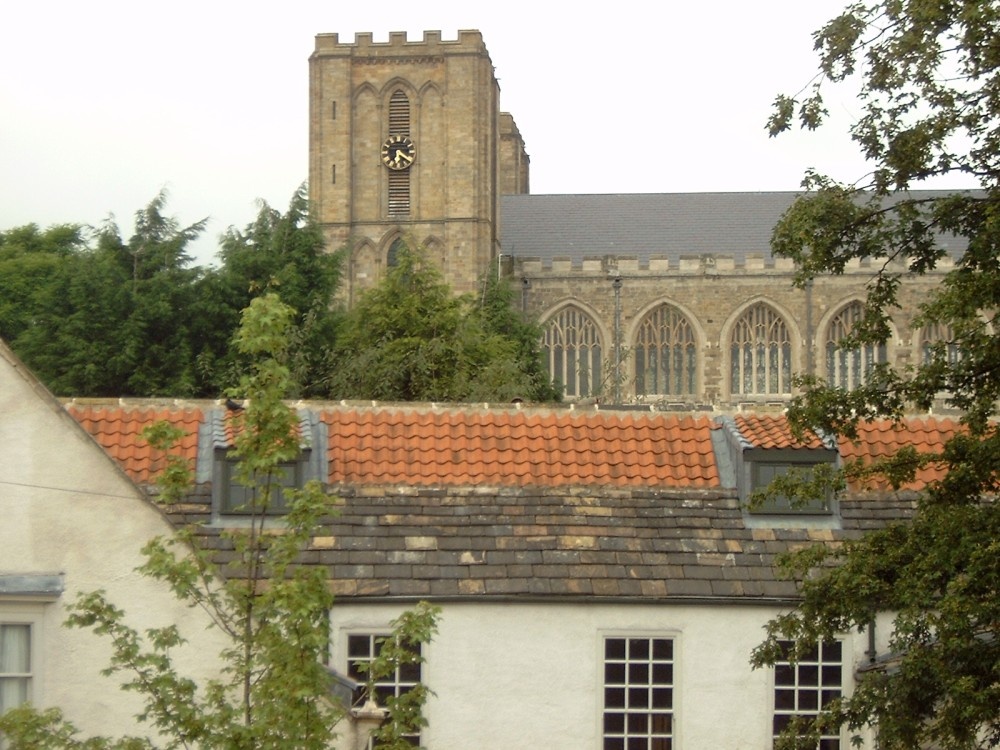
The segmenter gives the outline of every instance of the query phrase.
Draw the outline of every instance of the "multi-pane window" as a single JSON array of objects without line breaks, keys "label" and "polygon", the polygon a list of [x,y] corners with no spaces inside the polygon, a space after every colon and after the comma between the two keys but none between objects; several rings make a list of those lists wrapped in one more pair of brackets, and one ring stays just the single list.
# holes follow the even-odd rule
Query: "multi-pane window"
[{"label": "multi-pane window", "polygon": [[601,384],[601,365],[602,349],[599,332],[594,321],[588,314],[576,307],[570,306],[563,309],[546,322],[542,342],[542,348],[552,381],[563,385],[566,396],[575,397],[589,396],[599,391]]},{"label": "multi-pane window", "polygon": [[[765,502],[751,509],[754,513],[769,514],[827,514],[831,511],[829,497],[823,496],[808,500],[798,498],[794,501],[787,496],[774,494],[768,497]],[[753,491],[764,490],[777,478],[786,474],[790,471],[808,472],[815,462],[765,461],[753,461],[751,466]]]},{"label": "multi-pane window", "polygon": [[925,365],[930,364],[937,348],[941,350],[947,364],[954,364],[960,361],[961,355],[958,345],[954,342],[954,332],[950,325],[943,323],[936,323],[925,326],[920,332],[920,349],[921,363]]},{"label": "multi-pane window", "polygon": [[697,370],[697,349],[692,326],[686,316],[674,306],[662,304],[648,314],[639,326],[634,347],[636,393],[640,395],[689,395],[694,393]]},{"label": "multi-pane window", "polygon": [[31,628],[29,624],[21,623],[17,624],[0,624],[0,713],[29,701],[32,675],[31,652]]},{"label": "multi-pane window", "polygon": [[[219,464],[216,485],[213,490],[217,495],[217,506],[220,513],[227,514],[251,514],[262,510],[269,515],[279,515],[287,513],[288,505],[285,490],[303,487],[305,482],[305,465],[303,461],[285,462],[280,465],[274,475],[267,479],[262,479],[259,487],[256,482],[246,483],[240,475],[240,465],[238,460],[227,457],[218,458]],[[268,493],[266,505],[264,493]]]},{"label": "multi-pane window", "polygon": [[[783,642],[784,657],[775,663],[774,672],[775,683],[774,699],[773,734],[775,739],[797,716],[807,721],[817,716],[826,705],[842,696],[843,674],[843,646],[839,640],[819,643],[807,653],[793,661],[790,657],[793,646],[791,642]],[[841,744],[839,733],[823,733],[816,750],[840,750]]]},{"label": "multi-pane window", "polygon": [[609,637],[604,640],[604,675],[603,750],[669,750],[673,747],[674,727],[673,694],[674,682],[674,641],[668,638],[626,637]]},{"label": "multi-pane window", "polygon": [[[410,170],[405,168],[400,170],[388,170],[388,212],[390,216],[407,216],[410,212]],[[390,96],[389,105],[388,136],[410,136],[410,103],[406,94],[402,90],[397,90]]]},{"label": "multi-pane window", "polygon": [[733,394],[750,395],[789,395],[791,391],[791,340],[788,328],[782,317],[766,303],[756,303],[747,309],[736,322],[732,330],[730,341],[731,375],[731,389]]},{"label": "multi-pane window", "polygon": [[886,347],[884,343],[876,344],[866,344],[860,347],[844,348],[842,344],[844,338],[850,335],[855,326],[864,318],[864,308],[860,302],[855,301],[847,305],[838,312],[831,321],[827,329],[825,347],[827,380],[829,385],[848,389],[852,389],[863,384],[874,365],[886,361]]},{"label": "multi-pane window", "polygon": [[[354,634],[347,637],[348,663],[348,676],[357,681],[363,683],[368,679],[367,667],[381,652],[383,642],[390,636],[383,634]],[[421,680],[421,663],[399,665],[392,674],[376,681],[375,685],[376,701],[382,707],[386,707],[390,699],[399,697],[415,687]],[[418,733],[404,736],[405,741],[415,747],[420,745],[420,737]],[[355,700],[361,700],[364,696],[359,694]],[[379,747],[376,742],[371,748]]]}]

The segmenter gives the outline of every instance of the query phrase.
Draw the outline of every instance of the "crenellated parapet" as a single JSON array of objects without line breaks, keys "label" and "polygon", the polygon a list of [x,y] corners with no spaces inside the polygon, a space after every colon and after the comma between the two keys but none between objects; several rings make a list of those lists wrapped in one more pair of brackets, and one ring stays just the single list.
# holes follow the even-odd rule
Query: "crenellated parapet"
[{"label": "crenellated parapet", "polygon": [[340,41],[338,33],[325,33],[316,35],[314,56],[344,56],[390,58],[398,57],[406,59],[415,55],[423,58],[436,55],[473,54],[486,54],[487,51],[480,32],[473,30],[458,30],[458,38],[453,40],[443,39],[440,30],[423,31],[419,39],[410,39],[406,32],[390,32],[388,41],[378,43],[371,32],[359,32],[355,34],[353,42]]},{"label": "crenellated parapet", "polygon": [[[614,255],[578,257],[569,255],[545,257],[513,257],[511,266],[515,277],[527,277],[536,278],[571,274],[580,276],[633,275],[687,275],[700,276],[742,275],[748,272],[765,272],[791,275],[795,270],[794,260],[761,253],[748,253],[739,255]],[[852,259],[845,267],[845,273],[863,273],[867,275],[882,268],[901,273],[906,270],[899,262],[891,262],[884,258]],[[946,273],[954,268],[954,260],[948,256],[938,262],[937,273]]]}]

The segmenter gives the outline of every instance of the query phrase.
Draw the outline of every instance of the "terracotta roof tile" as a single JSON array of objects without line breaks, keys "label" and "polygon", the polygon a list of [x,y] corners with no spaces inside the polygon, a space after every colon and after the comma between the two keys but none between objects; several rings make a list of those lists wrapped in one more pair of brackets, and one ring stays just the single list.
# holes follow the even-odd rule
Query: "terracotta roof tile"
[{"label": "terracotta roof tile", "polygon": [[203,418],[202,409],[194,408],[153,407],[139,408],[110,407],[71,403],[65,408],[97,441],[112,458],[116,460],[132,480],[140,484],[149,484],[162,467],[162,455],[158,455],[141,435],[143,428],[163,420],[185,431],[186,435],[180,442],[179,453],[194,468],[198,445],[198,430]]},{"label": "terracotta roof tile", "polygon": [[755,448],[777,449],[794,448],[819,449],[826,447],[822,439],[810,430],[805,433],[802,440],[798,440],[791,431],[787,417],[783,415],[753,414],[738,414],[734,418],[738,431]]},{"label": "terracotta roof tile", "polygon": [[[931,418],[912,418],[897,422],[879,420],[861,423],[858,427],[858,440],[854,442],[841,438],[839,442],[840,453],[845,461],[861,461],[866,464],[893,455],[904,445],[912,445],[920,454],[940,454],[946,442],[963,428],[956,420]],[[918,472],[915,481],[906,485],[901,489],[920,490],[929,483],[943,478],[944,472],[940,465],[930,464]],[[855,483],[852,489],[888,489],[888,484],[883,480],[869,480],[863,483]]]},{"label": "terracotta roof tile", "polygon": [[569,411],[534,412],[455,409],[430,410],[426,407],[396,407],[374,408],[341,407],[322,410],[321,418],[329,427],[330,482],[337,484],[443,485],[540,486],[584,485],[717,487],[719,483],[710,437],[711,423],[707,417],[681,417],[659,414],[607,413],[585,414]]}]

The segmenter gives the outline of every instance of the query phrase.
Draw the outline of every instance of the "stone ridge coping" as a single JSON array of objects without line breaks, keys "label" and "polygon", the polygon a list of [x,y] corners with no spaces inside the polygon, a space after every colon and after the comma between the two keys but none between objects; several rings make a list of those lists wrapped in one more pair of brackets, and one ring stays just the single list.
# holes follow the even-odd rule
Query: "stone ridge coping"
[{"label": "stone ridge coping", "polygon": [[388,42],[374,42],[372,32],[357,32],[353,42],[341,42],[338,33],[322,33],[315,35],[316,54],[332,51],[365,51],[369,50],[382,52],[397,49],[411,55],[419,45],[427,48],[427,53],[431,53],[443,48],[449,51],[465,49],[472,52],[486,52],[481,32],[477,30],[458,30],[458,38],[454,40],[444,40],[440,30],[427,30],[422,33],[420,39],[409,40],[407,32],[403,31],[389,32]]},{"label": "stone ridge coping", "polygon": [[[377,498],[443,498],[441,505],[460,504],[473,498],[530,498],[549,501],[559,506],[589,507],[596,500],[626,498],[682,501],[686,500],[739,502],[735,488],[718,487],[712,488],[684,487],[653,488],[605,485],[574,486],[480,485],[417,486],[368,482],[363,484],[353,483],[334,483],[326,486],[328,493],[343,501],[368,497]],[[459,500],[455,504],[448,500]]]},{"label": "stone ridge coping", "polygon": [[[709,410],[702,408],[675,408],[673,402],[657,402],[616,404],[602,404],[593,400],[540,403],[518,402],[437,402],[425,401],[411,402],[352,399],[330,400],[300,400],[285,400],[290,408],[315,411],[332,410],[415,411],[437,413],[460,412],[464,413],[519,412],[530,414],[560,414],[567,413],[615,415],[649,415],[702,418],[743,413],[747,411],[746,406],[729,409],[714,406]],[[156,397],[58,397],[63,407],[116,408],[131,410],[170,408],[181,410],[197,408],[207,412],[216,409],[226,410],[226,399],[211,399]],[[770,411],[764,403],[754,403],[752,409]],[[784,409],[786,405],[782,403],[779,408]]]}]

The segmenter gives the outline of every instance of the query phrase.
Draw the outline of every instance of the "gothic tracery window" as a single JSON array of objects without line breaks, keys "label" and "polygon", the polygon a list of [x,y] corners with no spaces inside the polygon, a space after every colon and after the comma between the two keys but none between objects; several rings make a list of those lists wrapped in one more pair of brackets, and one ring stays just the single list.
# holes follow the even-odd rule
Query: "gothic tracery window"
[{"label": "gothic tracery window", "polygon": [[567,306],[546,322],[542,339],[542,348],[552,381],[563,385],[566,396],[575,397],[586,397],[598,392],[601,382],[601,367],[602,349],[599,332],[595,322],[587,313],[575,306]]},{"label": "gothic tracery window", "polygon": [[954,364],[961,360],[960,350],[954,339],[954,332],[950,325],[943,323],[934,323],[923,327],[920,332],[920,351],[921,363],[925,365],[931,362],[936,349],[942,348],[946,363]]},{"label": "gothic tracery window", "polygon": [[730,338],[731,388],[732,394],[747,395],[791,395],[791,341],[788,328],[784,320],[775,310],[765,303],[756,303],[745,310],[733,327]]},{"label": "gothic tracery window", "polygon": [[635,378],[636,395],[689,395],[695,392],[697,373],[697,349],[692,326],[686,316],[674,306],[664,303],[653,310],[644,318],[639,327],[634,344]]},{"label": "gothic tracery window", "polygon": [[857,387],[864,383],[875,364],[886,361],[886,344],[866,344],[861,347],[849,349],[843,347],[842,341],[863,318],[864,310],[860,302],[855,301],[847,305],[836,314],[827,327],[825,346],[827,380],[829,385],[850,389]]}]

